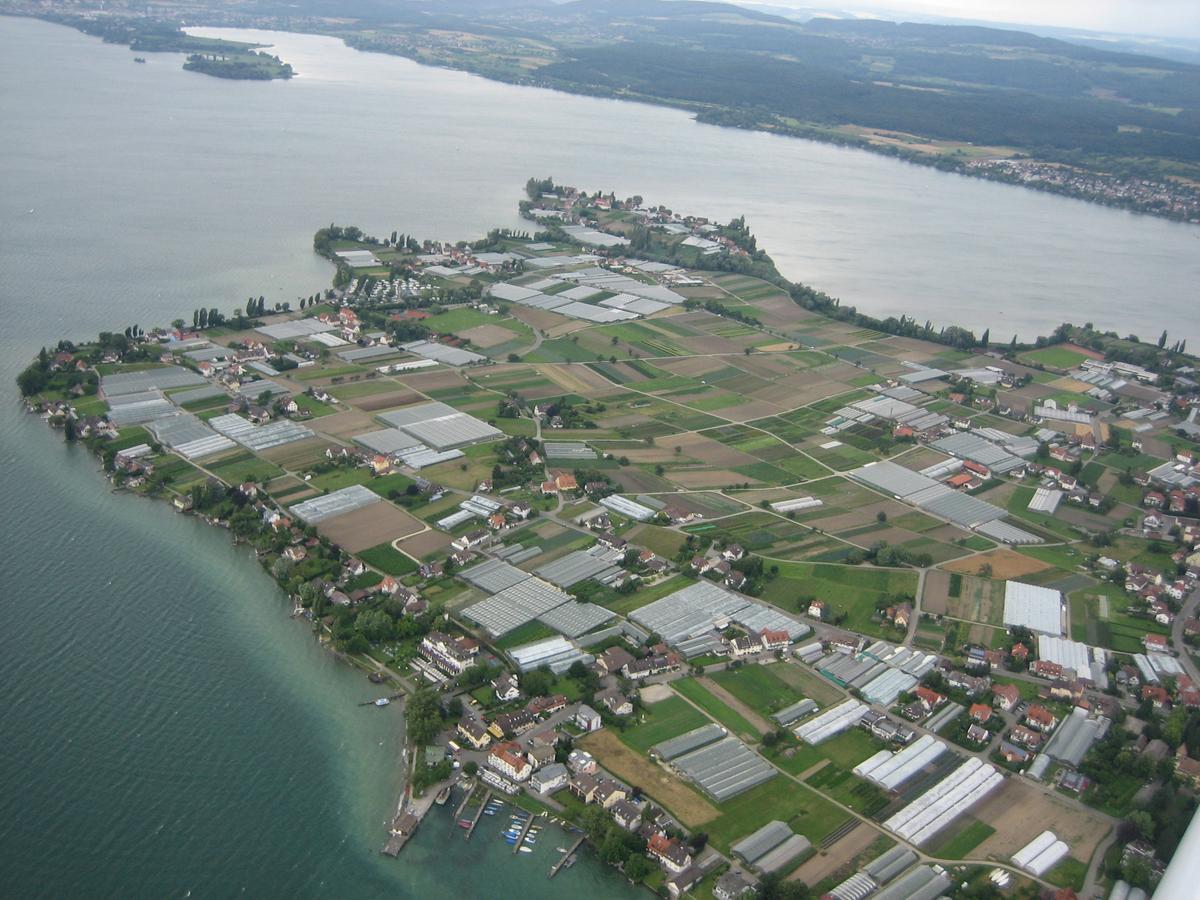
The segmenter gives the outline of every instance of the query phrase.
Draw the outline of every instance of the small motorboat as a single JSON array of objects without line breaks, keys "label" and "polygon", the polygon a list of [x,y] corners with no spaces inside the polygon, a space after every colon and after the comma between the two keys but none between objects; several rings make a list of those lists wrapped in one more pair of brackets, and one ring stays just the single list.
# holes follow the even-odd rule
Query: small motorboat
[{"label": "small motorboat", "polygon": [[377,707],[385,707],[389,705],[391,701],[386,697],[375,699],[374,704]]}]

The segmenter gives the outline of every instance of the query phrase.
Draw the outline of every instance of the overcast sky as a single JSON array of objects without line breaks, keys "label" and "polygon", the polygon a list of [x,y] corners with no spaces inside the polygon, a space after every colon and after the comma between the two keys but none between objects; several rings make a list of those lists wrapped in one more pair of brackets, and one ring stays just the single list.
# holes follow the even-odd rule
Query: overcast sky
[{"label": "overcast sky", "polygon": [[1090,30],[1152,35],[1200,38],[1200,0],[861,0],[845,0],[822,3],[802,0],[763,0],[781,5],[814,7],[827,4],[829,8],[868,9],[901,17],[903,12],[1000,22],[1083,28]]}]

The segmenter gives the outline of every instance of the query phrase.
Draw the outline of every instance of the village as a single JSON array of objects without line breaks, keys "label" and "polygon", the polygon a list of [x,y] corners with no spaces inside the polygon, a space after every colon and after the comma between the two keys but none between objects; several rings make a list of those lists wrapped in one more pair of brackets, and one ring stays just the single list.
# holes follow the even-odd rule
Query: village
[{"label": "village", "polygon": [[164,499],[247,542],[321,640],[395,690],[410,719],[411,775],[388,841],[396,853],[453,784],[464,833],[501,802],[574,824],[629,878],[665,895],[729,898],[798,885],[834,898],[929,896],[1144,897],[1168,862],[1200,790],[1200,475],[1194,359],[1165,333],[1156,348],[1079,328],[1031,346],[959,338],[901,321],[868,327],[806,308],[738,219],[728,225],[533,179],[521,208],[536,233],[494,232],[476,244],[371,238],[355,228],[322,229],[314,245],[338,268],[334,287],[270,312],[253,297],[233,316],[203,309],[167,328],[105,334],[93,343],[48,348],[21,378],[30,408],[99,455],[115,487]]}]

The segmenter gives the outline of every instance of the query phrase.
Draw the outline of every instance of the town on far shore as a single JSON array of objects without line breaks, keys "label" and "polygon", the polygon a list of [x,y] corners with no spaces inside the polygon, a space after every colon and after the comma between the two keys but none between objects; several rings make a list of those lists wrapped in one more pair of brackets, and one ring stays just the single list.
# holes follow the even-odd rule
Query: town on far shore
[{"label": "town on far shore", "polygon": [[666,897],[1147,897],[1171,861],[1200,791],[1200,471],[1197,364],[1168,322],[1148,340],[1071,324],[1031,343],[903,317],[876,319],[781,275],[742,219],[722,222],[531,178],[520,207],[529,228],[452,243],[336,225],[317,231],[313,248],[335,266],[334,286],[270,309],[262,296],[146,331],[138,324],[43,350],[17,380],[30,410],[98,456],[112,484],[229,530],[282,586],[294,616],[381,688],[363,715],[405,714],[407,785],[381,847],[395,856],[438,804],[452,804],[454,839],[484,839],[479,822],[505,814],[516,866],[551,818],[575,831],[547,874],[571,865],[584,839],[628,879]]}]

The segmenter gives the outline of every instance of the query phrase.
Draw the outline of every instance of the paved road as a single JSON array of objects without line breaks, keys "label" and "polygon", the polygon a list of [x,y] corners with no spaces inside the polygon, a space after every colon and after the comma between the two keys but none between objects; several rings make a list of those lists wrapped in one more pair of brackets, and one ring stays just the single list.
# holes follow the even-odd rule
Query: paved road
[{"label": "paved road", "polygon": [[1183,631],[1184,623],[1187,619],[1195,616],[1197,607],[1200,603],[1200,586],[1187,599],[1173,622],[1171,635],[1172,645],[1179,655],[1180,661],[1187,673],[1192,679],[1194,683],[1200,684],[1200,671],[1194,662],[1184,640]]}]

